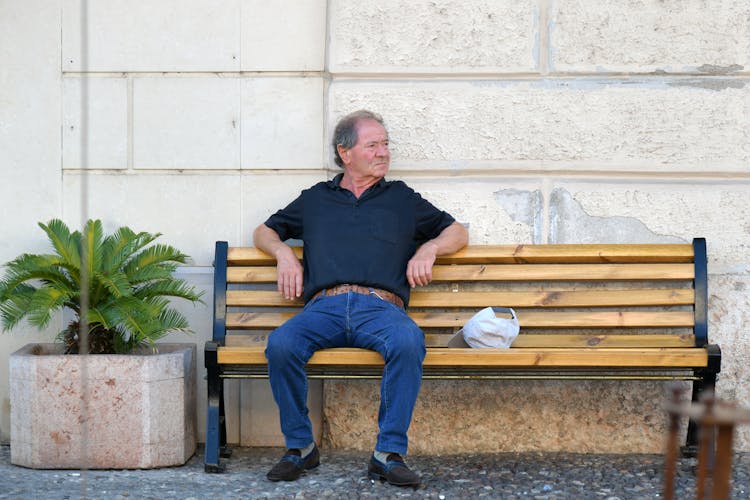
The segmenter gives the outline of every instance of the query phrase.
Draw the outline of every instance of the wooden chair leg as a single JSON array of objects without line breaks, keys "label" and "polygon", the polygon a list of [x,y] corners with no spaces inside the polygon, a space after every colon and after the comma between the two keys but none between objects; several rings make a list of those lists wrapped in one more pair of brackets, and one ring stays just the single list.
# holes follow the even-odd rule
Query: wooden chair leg
[{"label": "wooden chair leg", "polygon": [[713,448],[714,442],[714,427],[705,423],[701,423],[699,429],[700,434],[699,439],[698,463],[696,491],[696,499],[703,500],[711,489],[711,485],[713,473],[714,452]]},{"label": "wooden chair leg", "polygon": [[[669,432],[666,447],[665,463],[664,482],[664,496],[665,500],[675,500],[675,479],[677,466],[678,444],[678,437],[680,414],[676,411],[669,410]],[[675,385],[671,387],[671,402],[675,408],[680,404],[683,389]]]},{"label": "wooden chair leg", "polygon": [[734,429],[734,425],[730,423],[729,424],[719,425],[718,428],[716,448],[716,460],[714,473],[713,475],[712,500],[728,500],[730,495],[730,486],[732,466],[732,445]]}]

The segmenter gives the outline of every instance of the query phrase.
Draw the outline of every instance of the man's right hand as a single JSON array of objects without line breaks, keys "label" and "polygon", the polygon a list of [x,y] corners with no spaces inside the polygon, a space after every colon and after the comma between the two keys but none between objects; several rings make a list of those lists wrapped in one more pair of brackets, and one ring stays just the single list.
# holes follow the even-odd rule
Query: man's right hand
[{"label": "man's right hand", "polygon": [[275,256],[277,261],[278,287],[279,293],[285,298],[291,300],[301,296],[303,288],[303,268],[296,256],[290,247],[282,243],[283,246],[278,247]]},{"label": "man's right hand", "polygon": [[267,253],[274,256],[277,262],[277,287],[280,294],[285,298],[291,300],[301,296],[303,289],[303,268],[293,251],[289,246],[282,242],[276,232],[263,224],[261,224],[255,230],[253,234],[253,239],[255,246]]}]

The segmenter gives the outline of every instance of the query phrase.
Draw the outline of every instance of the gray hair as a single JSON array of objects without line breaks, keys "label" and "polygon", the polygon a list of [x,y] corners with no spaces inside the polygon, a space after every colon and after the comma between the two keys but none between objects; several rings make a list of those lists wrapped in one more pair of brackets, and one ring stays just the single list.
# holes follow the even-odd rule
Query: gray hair
[{"label": "gray hair", "polygon": [[338,151],[339,145],[346,149],[351,149],[356,143],[358,139],[357,124],[363,120],[373,120],[384,126],[384,122],[382,118],[379,114],[366,110],[359,110],[351,113],[340,119],[335,128],[332,142],[334,153],[334,161],[340,167],[344,166],[343,162]]}]

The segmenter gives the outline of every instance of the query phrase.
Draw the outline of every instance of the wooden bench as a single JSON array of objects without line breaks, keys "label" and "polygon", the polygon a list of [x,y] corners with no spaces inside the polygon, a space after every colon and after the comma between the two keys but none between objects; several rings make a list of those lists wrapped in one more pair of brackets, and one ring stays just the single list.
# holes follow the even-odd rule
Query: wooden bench
[{"label": "wooden bench", "polygon": [[[720,369],[721,352],[717,345],[709,344],[707,332],[707,264],[705,239],[695,239],[692,244],[625,244],[469,246],[456,253],[437,259],[431,286],[413,290],[408,313],[425,330],[427,349],[423,378],[478,379],[680,379],[693,381],[693,401],[704,389],[713,388]],[[222,472],[219,456],[228,456],[224,413],[223,384],[224,378],[266,378],[265,335],[300,310],[304,303],[284,300],[276,290],[275,259],[252,247],[229,248],[226,242],[216,242],[213,340],[206,343],[205,354],[208,382],[208,407],[205,458],[206,472]],[[447,342],[476,311],[487,306],[515,307],[522,330],[510,349],[478,349],[446,347]],[[350,347],[317,351],[307,365],[310,378],[379,378],[383,361],[378,353]],[[689,422],[686,450],[697,451],[697,427]]]}]

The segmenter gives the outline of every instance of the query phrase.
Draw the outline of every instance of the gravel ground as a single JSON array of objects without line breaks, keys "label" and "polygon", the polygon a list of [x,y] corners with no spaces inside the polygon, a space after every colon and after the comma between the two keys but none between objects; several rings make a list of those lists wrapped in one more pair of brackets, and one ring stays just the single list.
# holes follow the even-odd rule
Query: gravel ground
[{"label": "gravel ground", "polygon": [[[303,475],[298,481],[290,483],[273,483],[266,480],[265,474],[276,462],[284,450],[276,448],[235,448],[232,457],[224,460],[228,468],[224,474],[204,474],[201,449],[185,466],[150,470],[108,470],[104,471],[34,470],[10,465],[10,447],[0,445],[0,498],[47,499],[89,498],[94,499],[149,498],[157,499],[254,498],[417,498],[452,499],[462,498],[543,499],[653,499],[663,497],[663,457],[659,455],[610,455],[543,453],[510,453],[443,456],[409,456],[406,462],[423,476],[423,485],[418,489],[400,488],[368,479],[366,473],[367,454],[362,452],[321,450],[321,466]],[[750,453],[735,454],[732,499],[750,498]],[[677,499],[695,498],[695,459],[682,459],[678,467]]]}]

